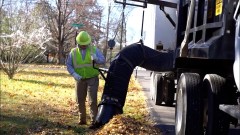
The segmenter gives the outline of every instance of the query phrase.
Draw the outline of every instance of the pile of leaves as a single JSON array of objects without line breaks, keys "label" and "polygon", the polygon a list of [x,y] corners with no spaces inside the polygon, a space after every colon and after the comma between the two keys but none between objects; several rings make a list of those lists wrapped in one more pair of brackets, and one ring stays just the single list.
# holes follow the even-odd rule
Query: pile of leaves
[{"label": "pile of leaves", "polygon": [[[63,66],[51,65],[26,65],[27,68],[17,73],[14,79],[8,79],[7,75],[0,69],[0,83],[1,87],[0,100],[1,98],[0,107],[0,134],[29,134],[33,135],[48,134],[65,134],[69,135],[82,134],[89,134],[88,125],[78,125],[78,111],[75,99],[75,90],[74,88],[75,82],[73,78]],[[122,114],[129,116],[137,121],[144,123],[150,121],[148,110],[146,106],[146,99],[141,87],[133,75],[130,80],[125,105],[123,109],[124,113]],[[101,100],[102,92],[105,83],[104,79],[100,79],[100,84],[98,94],[98,102]],[[87,106],[87,116],[89,116],[89,106]],[[89,118],[86,123],[90,123]]]},{"label": "pile of leaves", "polygon": [[137,120],[128,116],[120,115],[116,115],[106,124],[101,128],[94,132],[90,133],[90,135],[114,135],[118,134],[135,135],[150,135],[148,134],[155,135],[162,135],[162,134],[161,130],[149,124],[137,121]]}]

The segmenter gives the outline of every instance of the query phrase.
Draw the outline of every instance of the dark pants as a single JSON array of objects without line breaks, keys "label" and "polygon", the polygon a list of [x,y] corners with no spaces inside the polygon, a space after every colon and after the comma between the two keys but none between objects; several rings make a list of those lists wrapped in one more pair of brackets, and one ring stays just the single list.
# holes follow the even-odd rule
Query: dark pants
[{"label": "dark pants", "polygon": [[91,122],[93,122],[94,121],[97,114],[98,109],[97,106],[97,93],[99,84],[99,80],[98,76],[96,77],[95,77],[87,79],[82,79],[81,81],[77,82],[76,83],[76,96],[79,109],[79,113],[80,121],[82,122],[86,122],[86,104],[85,106],[86,100],[87,95],[88,97],[88,101],[90,108],[90,114]]}]

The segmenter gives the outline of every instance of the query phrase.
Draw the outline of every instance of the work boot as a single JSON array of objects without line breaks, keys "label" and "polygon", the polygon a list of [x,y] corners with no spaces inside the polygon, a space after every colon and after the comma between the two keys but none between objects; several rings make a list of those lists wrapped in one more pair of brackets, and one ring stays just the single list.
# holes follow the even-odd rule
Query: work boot
[{"label": "work boot", "polygon": [[86,115],[81,115],[83,114],[79,113],[79,120],[78,124],[81,125],[85,125],[86,123]]}]

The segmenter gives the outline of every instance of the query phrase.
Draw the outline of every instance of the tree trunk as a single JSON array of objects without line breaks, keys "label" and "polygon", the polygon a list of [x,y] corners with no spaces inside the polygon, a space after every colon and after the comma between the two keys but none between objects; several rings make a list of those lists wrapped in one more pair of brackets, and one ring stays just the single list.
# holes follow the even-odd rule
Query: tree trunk
[{"label": "tree trunk", "polygon": [[58,55],[58,63],[56,64],[62,65],[60,64],[65,64],[65,59],[63,53],[64,52],[63,47],[63,43],[61,43],[59,44]]}]

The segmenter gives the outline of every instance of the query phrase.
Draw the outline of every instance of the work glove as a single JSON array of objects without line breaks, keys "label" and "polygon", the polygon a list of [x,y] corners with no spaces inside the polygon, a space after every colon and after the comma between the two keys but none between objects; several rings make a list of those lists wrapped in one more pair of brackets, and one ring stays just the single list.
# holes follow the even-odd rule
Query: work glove
[{"label": "work glove", "polygon": [[97,61],[98,59],[96,55],[97,54],[92,54],[91,57],[92,60]]},{"label": "work glove", "polygon": [[76,73],[75,72],[71,75],[73,76],[75,80],[79,82],[80,81],[82,77]]}]

